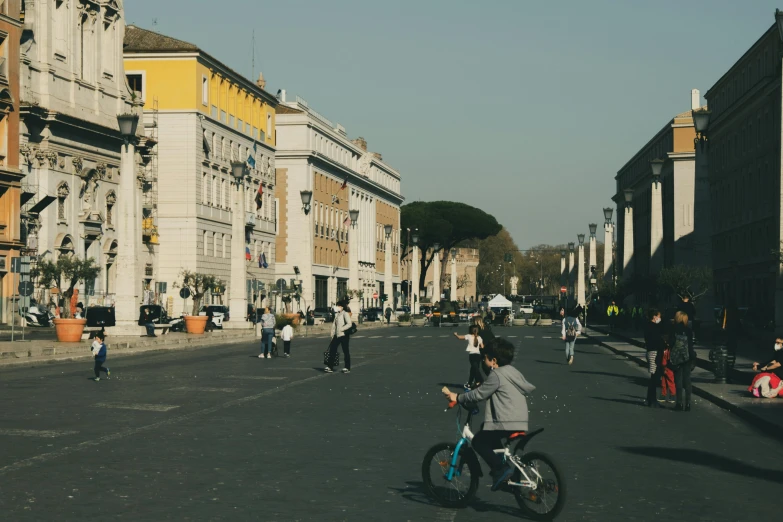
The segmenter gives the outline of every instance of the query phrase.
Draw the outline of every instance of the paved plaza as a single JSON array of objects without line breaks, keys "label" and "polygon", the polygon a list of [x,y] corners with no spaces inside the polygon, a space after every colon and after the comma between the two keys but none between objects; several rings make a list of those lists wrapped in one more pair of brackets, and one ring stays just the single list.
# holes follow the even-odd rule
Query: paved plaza
[{"label": "paved plaza", "polygon": [[[453,329],[393,327],[362,332],[352,341],[353,372],[347,375],[320,372],[326,338],[295,339],[291,359],[259,360],[255,342],[108,358],[111,380],[92,383],[90,360],[0,369],[4,407],[0,416],[0,507],[4,520],[141,520],[496,521],[521,517],[512,496],[489,491],[489,481],[483,478],[476,502],[464,510],[448,510],[433,504],[422,491],[420,467],[423,454],[437,441],[456,441],[455,411],[444,412],[445,402],[438,390],[445,384],[455,389],[469,377],[464,343],[451,337]],[[557,328],[496,328],[519,346],[515,364],[538,389],[530,400],[531,426],[547,429],[528,446],[554,455],[568,481],[569,499],[560,521],[692,520],[764,520],[778,514],[772,503],[783,482],[783,447],[737,417],[696,396],[690,414],[642,407],[646,375],[636,364],[583,338],[578,343],[574,366],[566,366]]]}]

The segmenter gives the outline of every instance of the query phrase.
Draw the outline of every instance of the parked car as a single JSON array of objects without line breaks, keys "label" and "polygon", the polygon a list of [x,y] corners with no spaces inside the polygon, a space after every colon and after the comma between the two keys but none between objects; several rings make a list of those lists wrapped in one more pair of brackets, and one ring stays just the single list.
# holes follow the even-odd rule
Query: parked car
[{"label": "parked car", "polygon": [[478,310],[464,308],[459,310],[459,320],[463,322],[468,322],[472,321],[473,317],[479,315]]},{"label": "parked car", "polygon": [[525,314],[533,314],[534,312],[534,308],[532,305],[528,304],[525,304],[521,305],[518,311],[518,313]]},{"label": "parked car", "polygon": [[211,310],[214,315],[218,313],[222,314],[223,321],[230,321],[229,307],[224,305],[208,305],[210,306],[203,307],[202,311]]},{"label": "parked car", "polygon": [[320,318],[324,319],[324,322],[329,323],[334,321],[334,314],[331,308],[325,307],[318,307],[312,310],[313,317],[317,319]]},{"label": "parked car", "polygon": [[365,309],[362,313],[363,319],[365,321],[377,321],[383,317],[383,312],[381,308],[377,308],[373,307],[374,308],[369,308]]},{"label": "parked car", "polygon": [[[202,307],[199,313],[199,315],[203,316],[212,314],[212,318],[211,323],[214,328],[222,329],[223,325],[224,317],[224,313],[217,308],[227,308],[216,305],[211,305],[206,307]],[[209,325],[206,326],[209,328]]]}]

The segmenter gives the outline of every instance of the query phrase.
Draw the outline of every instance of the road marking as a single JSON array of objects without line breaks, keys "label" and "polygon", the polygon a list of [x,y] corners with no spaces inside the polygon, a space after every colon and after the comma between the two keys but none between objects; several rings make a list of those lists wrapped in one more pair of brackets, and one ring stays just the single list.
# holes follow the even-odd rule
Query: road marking
[{"label": "road marking", "polygon": [[395,336],[397,335],[393,336],[389,336],[390,339],[394,339],[399,338],[399,336]]},{"label": "road marking", "polygon": [[351,337],[355,338],[363,338],[366,336],[358,335],[355,335]]},{"label": "road marking", "polygon": [[406,337],[408,338],[415,338],[416,336],[409,335],[409,336]]},{"label": "road marking", "polygon": [[456,519],[457,511],[455,510],[443,509],[439,509],[436,514],[436,520],[446,522],[452,522]]},{"label": "road marking", "polygon": [[554,337],[550,336],[544,336],[541,338],[546,339],[551,339]]},{"label": "road marking", "polygon": [[533,339],[536,337],[532,336],[525,336],[526,339]]},{"label": "road marking", "polygon": [[375,339],[380,338],[383,336],[370,336],[369,339]]},{"label": "road marking", "polygon": [[514,335],[512,336],[506,336],[509,338],[515,338],[518,336]]},{"label": "road marking", "polygon": [[425,336],[422,337],[424,338],[429,338],[433,337],[429,335],[425,335]]},{"label": "road marking", "polygon": [[231,375],[227,376],[221,376],[226,379],[247,380],[284,380],[288,378],[286,377],[261,376],[249,375],[239,376],[235,375]]},{"label": "road marking", "polygon": [[238,391],[236,388],[227,388],[205,387],[198,387],[185,386],[181,387],[170,388],[169,391],[186,391],[209,392],[215,392],[230,393]]},{"label": "road marking", "polygon": [[178,408],[178,405],[154,404],[133,404],[111,403],[99,403],[94,405],[94,407],[112,409],[122,409],[142,411],[166,412]]},{"label": "road marking", "polygon": [[70,435],[78,434],[78,431],[52,430],[33,430],[11,429],[0,429],[0,435],[29,437],[48,438],[53,438]]},{"label": "road marking", "polygon": [[438,337],[442,338],[447,338],[450,336],[446,335],[442,335]]},{"label": "road marking", "polygon": [[[286,383],[272,389],[248,396],[232,399],[220,404],[191,413],[165,419],[148,425],[125,429],[115,433],[89,440],[70,446],[66,446],[56,450],[18,461],[0,468],[0,476],[74,453],[85,449],[105,447],[108,443],[138,434],[148,432],[163,427],[194,419],[232,407],[254,401],[270,395],[275,394],[290,388],[308,383],[312,381],[331,377],[331,374],[321,373],[321,374]],[[400,352],[396,352],[386,356],[354,365],[356,367],[364,366],[380,360],[396,357]],[[65,434],[68,432],[48,432]],[[24,431],[22,430],[5,430],[9,431]]]}]

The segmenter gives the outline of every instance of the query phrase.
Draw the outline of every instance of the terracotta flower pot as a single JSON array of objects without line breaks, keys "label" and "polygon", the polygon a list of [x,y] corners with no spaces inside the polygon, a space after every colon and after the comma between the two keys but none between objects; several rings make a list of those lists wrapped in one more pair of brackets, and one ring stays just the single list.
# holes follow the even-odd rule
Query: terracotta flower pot
[{"label": "terracotta flower pot", "polygon": [[73,319],[55,318],[54,321],[57,338],[58,342],[80,342],[84,328],[86,324],[86,319]]},{"label": "terracotta flower pot", "polygon": [[293,326],[298,326],[300,322],[301,317],[296,313],[292,313],[294,314],[283,314],[283,316],[287,319],[291,320]]},{"label": "terracotta flower pot", "polygon": [[208,318],[207,316],[194,316],[185,316],[184,319],[187,333],[196,334],[204,334]]}]

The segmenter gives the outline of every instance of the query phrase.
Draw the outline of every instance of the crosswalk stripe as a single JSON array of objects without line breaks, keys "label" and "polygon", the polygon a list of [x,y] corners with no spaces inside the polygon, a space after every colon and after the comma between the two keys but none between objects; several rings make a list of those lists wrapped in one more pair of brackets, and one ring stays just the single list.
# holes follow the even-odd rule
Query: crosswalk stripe
[{"label": "crosswalk stripe", "polygon": [[383,336],[370,336],[369,339],[375,339],[380,338]]},{"label": "crosswalk stripe", "polygon": [[438,337],[442,338],[446,338],[450,336],[445,335],[442,335]]},{"label": "crosswalk stripe", "polygon": [[512,336],[506,336],[509,338],[515,338],[518,336],[514,335]]},{"label": "crosswalk stripe", "polygon": [[551,339],[554,337],[550,336],[543,336],[544,339]]},{"label": "crosswalk stripe", "polygon": [[366,336],[358,335],[355,335],[351,337],[355,338],[363,338]]},{"label": "crosswalk stripe", "polygon": [[422,337],[426,338],[430,338],[433,336],[426,335]]},{"label": "crosswalk stripe", "polygon": [[526,337],[524,338],[531,339],[536,338],[533,336],[524,336]]},{"label": "crosswalk stripe", "polygon": [[0,435],[29,437],[50,438],[78,434],[78,431],[54,430],[34,430],[12,429],[0,429]]},{"label": "crosswalk stripe", "polygon": [[230,393],[238,391],[236,388],[228,388],[206,387],[199,387],[184,386],[180,387],[170,388],[170,391],[183,391],[206,392],[217,392]]},{"label": "crosswalk stripe", "polygon": [[165,412],[178,408],[180,407],[178,405],[156,404],[142,404],[138,403],[134,404],[112,403],[98,403],[94,405],[95,407],[109,409],[119,409],[143,411]]},{"label": "crosswalk stripe", "polygon": [[392,336],[388,337],[391,339],[395,339],[400,337],[398,336],[394,335],[396,336]]},{"label": "crosswalk stripe", "polygon": [[416,336],[409,335],[409,336],[406,337],[408,338],[415,338]]},{"label": "crosswalk stripe", "polygon": [[222,377],[226,379],[243,380],[283,380],[288,378],[286,377],[263,376],[253,375],[231,375],[227,376]]}]

